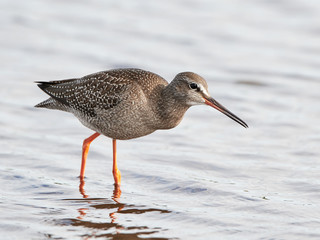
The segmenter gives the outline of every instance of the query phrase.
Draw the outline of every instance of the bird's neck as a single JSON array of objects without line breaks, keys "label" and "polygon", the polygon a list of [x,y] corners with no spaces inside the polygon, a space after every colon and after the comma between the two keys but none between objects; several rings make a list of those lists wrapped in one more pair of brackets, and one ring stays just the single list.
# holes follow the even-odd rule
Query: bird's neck
[{"label": "bird's neck", "polygon": [[158,105],[158,110],[161,129],[169,129],[174,127],[178,125],[181,121],[185,113],[189,107],[185,104],[181,103],[177,97],[175,97],[174,92],[175,92],[173,88],[175,87],[170,84],[169,84],[162,90],[161,95],[159,98]]}]

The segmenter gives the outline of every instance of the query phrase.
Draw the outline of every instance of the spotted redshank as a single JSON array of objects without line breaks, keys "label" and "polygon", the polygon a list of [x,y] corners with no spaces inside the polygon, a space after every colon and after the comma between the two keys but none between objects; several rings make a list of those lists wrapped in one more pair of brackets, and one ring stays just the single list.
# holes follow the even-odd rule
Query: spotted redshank
[{"label": "spotted redshank", "polygon": [[82,151],[82,161],[80,173],[80,179],[84,178],[86,161],[90,143],[101,134],[113,139],[113,173],[115,185],[119,186],[121,181],[121,176],[117,166],[116,149],[116,140],[123,140],[141,137],[160,129],[169,129],[173,128],[179,124],[188,108],[194,105],[206,104],[218,110],[240,124],[244,127],[249,127],[246,123],[228,110],[209,95],[206,81],[200,76],[191,72],[184,72],[177,74],[175,78],[169,83],[163,78],[157,74],[139,69],[113,69],[115,70],[104,71],[96,73],[79,78],[57,81],[43,82],[36,82],[41,89],[51,97],[35,106],[36,107],[61,110],[74,114],[83,125],[96,132],[85,140],[84,139]]}]

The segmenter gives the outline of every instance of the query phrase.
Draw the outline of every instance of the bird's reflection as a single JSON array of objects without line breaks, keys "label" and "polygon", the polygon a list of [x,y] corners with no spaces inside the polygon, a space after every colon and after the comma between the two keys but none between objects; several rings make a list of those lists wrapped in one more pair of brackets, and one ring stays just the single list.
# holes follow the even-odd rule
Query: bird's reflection
[{"label": "bird's reflection", "polygon": [[[123,209],[124,205],[119,202],[121,195],[121,190],[119,185],[114,184],[114,188],[112,197],[111,197],[112,199],[116,204],[113,205],[116,206],[117,210],[116,211],[109,214],[112,224],[116,219],[116,214]],[[89,195],[87,195],[84,188],[85,184],[85,180],[84,178],[80,178],[79,191],[83,198],[86,199],[90,200],[89,197]],[[89,208],[79,208],[78,211],[80,215],[76,218],[81,219],[83,219],[84,215],[85,216],[88,209]],[[90,203],[90,201],[87,202]]]},{"label": "bird's reflection", "polygon": [[[130,219],[132,214],[132,219],[135,219],[137,215],[154,212],[156,214],[164,214],[172,212],[165,209],[157,208],[149,208],[143,205],[137,206],[137,205],[121,203],[120,199],[121,195],[121,191],[119,187],[115,186],[111,198],[90,198],[88,194],[86,194],[85,187],[85,180],[81,178],[79,186],[79,191],[82,197],[74,199],[63,199],[76,206],[80,205],[83,207],[77,208],[78,214],[76,217],[56,219],[56,224],[64,226],[72,226],[87,229],[86,234],[82,235],[83,239],[88,239],[100,237],[114,239],[140,239],[143,235],[143,239],[149,236],[152,237],[152,234],[158,233],[166,230],[159,227],[151,227],[143,225],[142,226],[135,222],[130,226],[128,226],[128,219]],[[118,219],[120,215],[126,215],[126,221],[123,223]],[[101,218],[101,216],[106,216],[104,222]],[[162,240],[167,238],[158,238]],[[107,229],[109,233],[105,233]]]},{"label": "bird's reflection", "polygon": [[[114,201],[118,202],[121,196],[121,190],[119,185],[114,184],[114,188],[112,198]],[[85,184],[85,180],[84,178],[80,178],[79,190],[80,194],[84,197],[82,198],[87,198],[89,197],[86,193],[84,188]]]}]

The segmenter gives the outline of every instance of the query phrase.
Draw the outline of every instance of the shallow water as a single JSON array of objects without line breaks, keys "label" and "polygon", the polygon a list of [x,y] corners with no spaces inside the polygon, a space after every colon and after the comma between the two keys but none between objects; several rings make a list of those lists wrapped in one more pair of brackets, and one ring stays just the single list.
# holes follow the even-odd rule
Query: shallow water
[{"label": "shallow water", "polygon": [[[2,239],[219,239],[320,239],[320,176],[319,172],[320,114],[320,59],[320,4],[317,0],[303,1],[134,1],[24,1],[0,1],[1,37],[0,139],[1,147],[0,183],[3,189],[0,199]],[[71,114],[32,107],[46,97],[32,81],[70,78],[117,67],[138,67],[158,73],[170,81],[180,71],[195,71],[207,79],[211,95],[249,124],[250,128],[246,129],[209,107],[199,106],[191,108],[180,125],[169,131],[160,131],[139,139],[118,142],[118,159],[122,177],[121,194],[114,191],[111,169],[112,162],[111,139],[100,137],[92,143],[88,158],[84,191],[79,191],[79,174],[82,140],[93,133],[81,125]]]}]

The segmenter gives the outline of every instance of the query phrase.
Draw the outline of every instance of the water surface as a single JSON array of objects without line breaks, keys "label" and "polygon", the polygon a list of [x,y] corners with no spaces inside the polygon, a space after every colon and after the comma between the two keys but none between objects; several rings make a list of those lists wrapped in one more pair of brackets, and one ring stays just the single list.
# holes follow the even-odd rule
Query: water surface
[{"label": "water surface", "polygon": [[[320,62],[319,58],[320,48],[320,4],[317,0],[273,1],[109,1],[44,1],[34,0],[24,1],[0,1],[1,62],[0,175],[2,190],[0,197],[2,239],[245,239],[320,239],[320,233],[320,176],[319,172],[320,114]],[[79,174],[82,140],[93,133],[81,125],[71,114],[32,107],[47,97],[32,82],[38,80],[51,80],[78,77],[94,72],[119,67],[137,67],[156,72],[170,81],[180,71],[195,71],[207,79],[212,96],[248,123],[250,129],[245,129],[220,113],[206,106],[191,107],[180,125],[169,131],[160,131],[139,139],[118,142],[118,159],[122,177],[121,192],[114,192],[111,170],[112,160],[112,140],[102,136],[92,143],[88,158],[84,189],[79,192]]]}]

